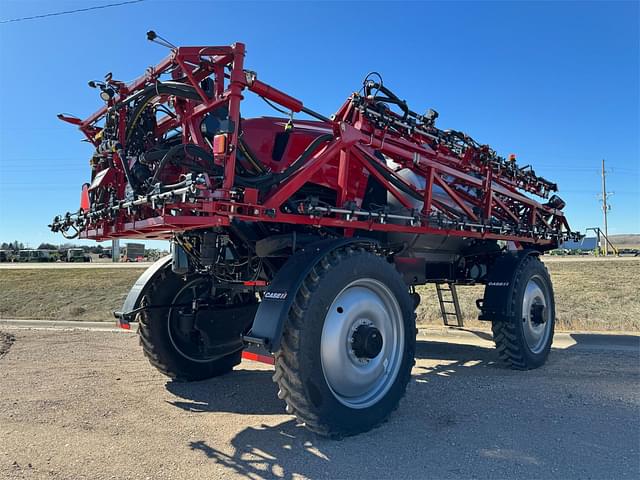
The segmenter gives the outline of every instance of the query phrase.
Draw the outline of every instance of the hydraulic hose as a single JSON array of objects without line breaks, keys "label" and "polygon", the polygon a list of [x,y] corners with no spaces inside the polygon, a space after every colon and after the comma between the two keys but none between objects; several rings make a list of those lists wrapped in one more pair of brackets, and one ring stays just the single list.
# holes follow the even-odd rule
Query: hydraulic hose
[{"label": "hydraulic hose", "polygon": [[325,134],[316,138],[292,164],[283,171],[279,173],[270,173],[252,177],[236,177],[239,185],[250,187],[256,187],[262,191],[269,188],[297,172],[307,161],[320,145],[333,139],[333,135],[329,134]]},{"label": "hydraulic hose", "polygon": [[129,99],[125,99],[122,103],[130,103],[133,99],[138,101],[131,115],[132,120],[129,123],[126,130],[126,141],[128,141],[139,118],[149,102],[158,95],[173,95],[194,100],[202,100],[194,87],[178,82],[165,82],[163,83],[158,81],[154,84],[147,87]]},{"label": "hydraulic hose", "polygon": [[169,95],[176,95],[196,100],[201,100],[201,99],[195,88],[190,85],[184,83],[172,81],[163,82],[157,81],[155,84],[149,85],[143,89],[117,103],[114,107],[118,108],[124,105],[148,96],[151,95],[155,96],[164,94]]},{"label": "hydraulic hose", "polygon": [[211,162],[212,170],[219,170],[220,167],[214,164],[214,159],[212,155],[200,146],[193,144],[178,144],[168,149],[160,161],[151,180],[147,183],[152,186],[156,183],[160,173],[167,163],[169,161],[173,158],[180,152],[204,159]]}]

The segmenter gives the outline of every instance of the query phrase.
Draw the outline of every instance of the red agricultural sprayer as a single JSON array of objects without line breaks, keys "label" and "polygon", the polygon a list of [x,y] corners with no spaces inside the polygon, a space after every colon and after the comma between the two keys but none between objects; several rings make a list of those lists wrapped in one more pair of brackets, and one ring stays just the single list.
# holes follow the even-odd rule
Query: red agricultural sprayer
[{"label": "red agricultural sprayer", "polygon": [[[445,324],[462,325],[455,286],[485,284],[485,297],[478,300],[479,319],[491,322],[499,358],[517,370],[542,366],[551,348],[555,314],[552,284],[538,255],[573,237],[562,211],[564,203],[555,193],[557,186],[459,131],[436,128],[437,112],[416,113],[373,73],[330,118],[312,111],[297,99],[261,81],[256,73],[244,68],[245,46],[239,42],[231,46],[172,47],[169,57],[127,85],[108,76],[104,82],[91,82],[106,104],[86,120],[60,115],[60,119],[78,126],[95,149],[91,159],[91,178],[84,187],[81,210],[55,218],[50,228],[70,238],[105,239],[134,238],[171,240],[172,254],[153,265],[139,278],[116,317],[123,327],[137,317],[142,348],[152,364],[175,380],[199,380],[230,372],[248,348],[274,356],[275,380],[289,412],[317,433],[336,437],[365,431],[382,422],[397,405],[404,392],[414,365],[416,286],[433,282]],[[283,115],[279,117],[243,118],[241,114],[243,95],[255,93]]]}]

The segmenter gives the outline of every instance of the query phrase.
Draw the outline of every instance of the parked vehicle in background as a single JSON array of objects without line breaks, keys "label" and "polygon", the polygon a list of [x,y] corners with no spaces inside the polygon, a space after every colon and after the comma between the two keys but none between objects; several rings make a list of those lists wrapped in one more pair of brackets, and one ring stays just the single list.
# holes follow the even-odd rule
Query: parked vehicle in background
[{"label": "parked vehicle in background", "polygon": [[634,248],[622,248],[618,250],[618,255],[621,256],[636,256],[634,257],[640,256],[640,249]]},{"label": "parked vehicle in background", "polygon": [[0,262],[10,262],[12,259],[12,253],[8,250],[0,250]]},{"label": "parked vehicle in background", "polygon": [[127,243],[121,250],[121,255],[120,260],[124,262],[139,262],[144,261],[145,251],[145,245],[141,243]]},{"label": "parked vehicle in background", "polygon": [[91,257],[89,254],[85,254],[84,250],[81,248],[71,248],[67,250],[66,262],[91,262]]},{"label": "parked vehicle in background", "polygon": [[50,262],[54,260],[49,251],[43,250],[19,250],[18,261],[21,262]]},{"label": "parked vehicle in background", "polygon": [[99,258],[112,258],[112,252],[110,248],[109,249],[105,249],[99,254]]}]

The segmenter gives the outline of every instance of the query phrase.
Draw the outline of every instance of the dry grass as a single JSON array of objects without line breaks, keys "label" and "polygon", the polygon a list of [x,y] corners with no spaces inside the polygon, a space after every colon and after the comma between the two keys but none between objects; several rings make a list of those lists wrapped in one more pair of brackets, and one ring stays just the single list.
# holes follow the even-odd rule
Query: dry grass
[{"label": "dry grass", "polygon": [[609,238],[615,246],[626,247],[633,245],[640,245],[640,234],[620,234],[618,235],[610,235]]},{"label": "dry grass", "polygon": [[0,270],[0,318],[21,318],[102,321],[113,320],[112,311],[120,308],[127,293],[144,269],[46,269]]},{"label": "dry grass", "polygon": [[[640,274],[640,260],[616,261],[589,259],[588,260],[550,261],[546,263],[553,281],[556,303],[557,329],[564,330],[640,331],[640,301],[639,296]],[[426,324],[442,323],[434,286],[428,285],[417,289],[422,297],[422,302],[417,311],[419,323]],[[477,309],[474,301],[483,296],[483,287],[458,287],[463,319],[472,327],[487,323],[477,321]]]},{"label": "dry grass", "polygon": [[[112,310],[120,308],[128,291],[142,271],[138,269],[39,269],[27,270],[0,270],[0,318],[26,318],[98,321],[109,321],[113,319]],[[547,263],[554,284],[558,326],[562,330],[640,331],[640,301],[637,296],[640,283],[640,260],[614,261],[590,259],[586,260],[575,259],[569,262],[551,261]],[[434,286],[428,285],[417,289],[423,298],[418,310],[418,323],[423,324],[441,324],[441,320]],[[483,287],[459,287],[459,292],[465,323],[471,326],[489,326],[484,322],[478,322],[475,300],[482,297]]]}]

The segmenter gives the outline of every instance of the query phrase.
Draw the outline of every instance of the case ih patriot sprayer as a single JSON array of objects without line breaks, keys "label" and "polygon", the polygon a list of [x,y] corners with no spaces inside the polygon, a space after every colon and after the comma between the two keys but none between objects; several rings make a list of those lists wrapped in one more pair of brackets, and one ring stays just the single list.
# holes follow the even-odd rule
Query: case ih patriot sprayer
[{"label": "case ih patriot sprayer", "polygon": [[[499,357],[516,370],[541,366],[549,354],[555,322],[554,296],[549,276],[538,255],[577,235],[570,231],[555,184],[503,157],[463,133],[435,127],[437,112],[416,113],[373,73],[330,118],[314,112],[297,99],[261,81],[255,72],[245,69],[245,45],[238,43],[231,46],[172,47],[170,56],[128,85],[107,76],[105,82],[90,82],[107,104],[86,120],[60,115],[61,120],[77,125],[95,149],[91,161],[91,181],[84,186],[80,211],[55,218],[50,228],[67,236],[99,240],[123,238],[171,240],[172,255],[155,263],[137,280],[117,317],[121,327],[138,318],[140,343],[150,362],[168,377],[186,381],[201,380],[230,372],[248,347],[273,354],[279,394],[289,411],[313,431],[332,437],[359,433],[378,425],[395,409],[406,388],[414,362],[416,285],[435,283],[446,324],[449,314],[459,314],[455,286],[485,284],[485,297],[477,302],[481,320],[491,321]],[[284,118],[244,118],[241,114],[242,95],[255,94],[284,114]],[[293,114],[305,114],[313,120],[298,120]]]}]

